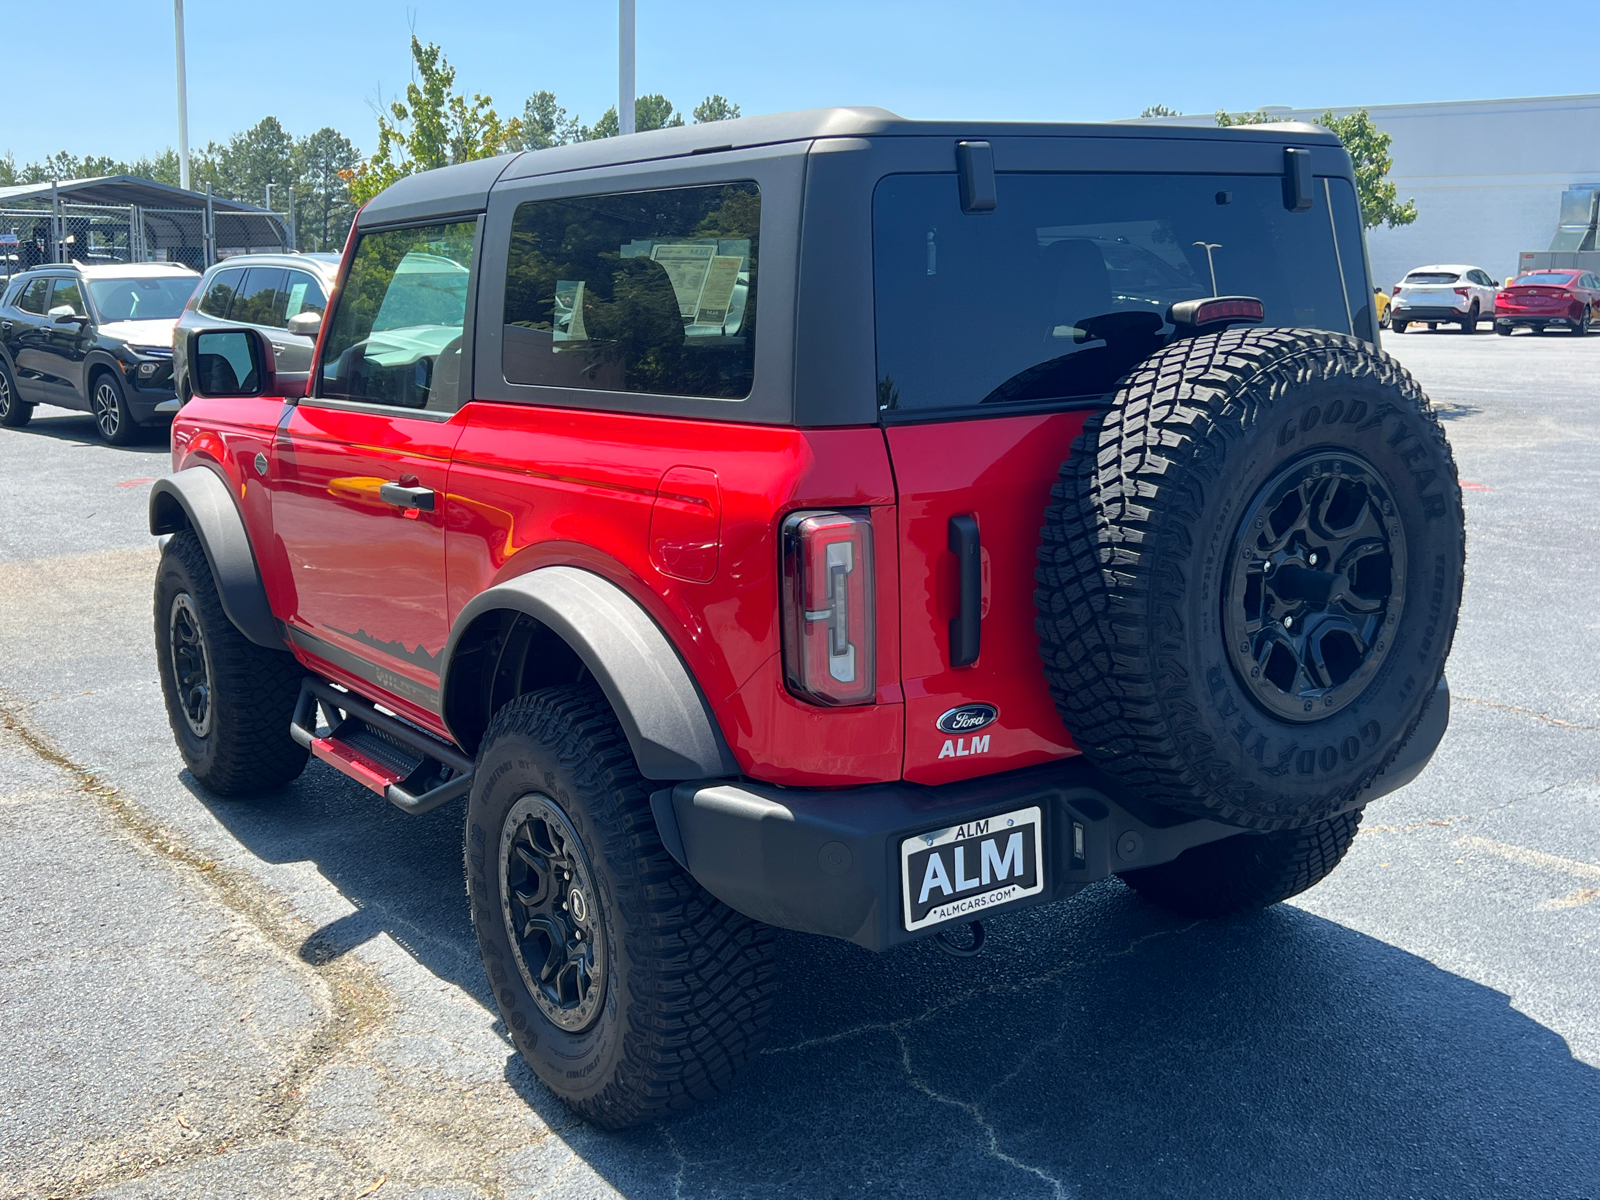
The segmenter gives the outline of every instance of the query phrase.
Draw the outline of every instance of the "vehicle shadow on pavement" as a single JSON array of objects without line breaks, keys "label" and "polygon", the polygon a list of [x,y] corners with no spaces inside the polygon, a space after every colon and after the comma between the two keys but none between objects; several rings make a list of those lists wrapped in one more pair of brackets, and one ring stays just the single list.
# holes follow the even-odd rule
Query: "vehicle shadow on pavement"
[{"label": "vehicle shadow on pavement", "polygon": [[170,439],[169,426],[165,423],[140,428],[137,440],[130,444],[121,446],[110,446],[99,432],[93,417],[88,414],[64,409],[52,409],[48,415],[36,412],[28,424],[16,430],[8,431],[24,435],[43,436],[54,440],[137,454],[159,454],[165,456],[170,455]]},{"label": "vehicle shadow on pavement", "polygon": [[[1600,1072],[1574,1059],[1560,1036],[1511,1008],[1506,997],[1383,942],[1288,905],[1234,921],[1191,922],[1169,916],[1111,880],[1066,903],[988,921],[989,947],[979,959],[955,960],[925,941],[880,956],[829,940],[780,933],[781,990],[769,1044],[729,1095],[662,1124],[613,1135],[575,1121],[507,1048],[506,1079],[592,1168],[628,1197],[797,1195],[1198,1196],[1534,1196],[1556,1200],[1600,1198]],[[358,909],[309,938],[303,954],[322,959],[386,932],[429,970],[489,1006],[461,882],[460,805],[409,818],[314,761],[297,785],[262,801],[202,800],[250,851],[271,862],[311,861]]]}]

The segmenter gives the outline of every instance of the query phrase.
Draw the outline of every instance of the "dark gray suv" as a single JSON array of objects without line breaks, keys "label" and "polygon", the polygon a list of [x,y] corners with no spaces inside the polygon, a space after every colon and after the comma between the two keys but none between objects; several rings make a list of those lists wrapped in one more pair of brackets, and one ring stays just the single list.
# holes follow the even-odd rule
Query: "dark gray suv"
[{"label": "dark gray suv", "polygon": [[[209,268],[178,322],[178,331],[248,326],[259,329],[273,346],[277,379],[305,381],[323,315],[340,263],[338,254],[288,254],[236,255]],[[183,362],[176,364],[175,385],[179,399],[185,401],[194,393]]]}]

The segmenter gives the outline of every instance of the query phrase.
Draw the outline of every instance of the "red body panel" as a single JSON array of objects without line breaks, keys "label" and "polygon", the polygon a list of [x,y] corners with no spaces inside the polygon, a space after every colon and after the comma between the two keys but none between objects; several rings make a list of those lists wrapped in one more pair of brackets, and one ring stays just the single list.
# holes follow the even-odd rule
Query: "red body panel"
[{"label": "red body panel", "polygon": [[[1038,659],[1034,623],[1033,578],[1041,523],[1060,467],[1086,418],[1083,412],[891,427],[887,435],[899,493],[901,587],[903,598],[902,668],[906,714],[905,779],[932,784],[1014,769],[1077,752],[1050,698]],[[959,595],[956,558],[948,549],[949,518],[966,513],[977,518],[983,553],[983,611],[980,658],[968,667],[949,666],[949,624],[956,615]],[[987,743],[942,733],[935,724],[946,710],[975,701],[997,706],[999,718],[978,733]]]},{"label": "red body panel", "polygon": [[1592,320],[1600,321],[1600,292],[1580,286],[1577,281],[1581,276],[1575,272],[1572,284],[1549,284],[1515,285],[1500,291],[1496,297],[1496,316],[1508,317],[1543,318],[1579,321],[1588,308]]},{"label": "red body panel", "polygon": [[701,686],[743,770],[761,780],[825,785],[898,779],[902,723],[896,654],[898,610],[893,536],[880,538],[877,560],[880,661],[877,705],[824,710],[792,700],[783,687],[779,620],[777,531],[785,513],[800,507],[863,507],[892,514],[894,491],[882,434],[875,428],[817,431],[479,402],[463,408],[464,431],[456,448],[446,500],[449,618],[489,586],[539,567],[566,563],[595,571],[629,592],[662,627]]}]

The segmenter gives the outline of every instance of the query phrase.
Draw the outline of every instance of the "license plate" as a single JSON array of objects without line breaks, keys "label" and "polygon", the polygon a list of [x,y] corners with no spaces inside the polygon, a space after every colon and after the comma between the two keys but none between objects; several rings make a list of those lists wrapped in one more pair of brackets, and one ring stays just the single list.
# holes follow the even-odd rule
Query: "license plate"
[{"label": "license plate", "polygon": [[971,920],[984,911],[1043,892],[1045,884],[1041,853],[1041,809],[1031,807],[905,838],[901,845],[904,926],[909,932],[954,919]]}]

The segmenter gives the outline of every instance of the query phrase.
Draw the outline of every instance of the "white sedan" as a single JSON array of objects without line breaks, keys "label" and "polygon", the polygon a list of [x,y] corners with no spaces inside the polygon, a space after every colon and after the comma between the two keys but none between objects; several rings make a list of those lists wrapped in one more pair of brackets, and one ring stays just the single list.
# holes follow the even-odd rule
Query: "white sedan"
[{"label": "white sedan", "polygon": [[1465,333],[1476,333],[1480,320],[1493,320],[1495,315],[1495,297],[1499,284],[1480,268],[1458,264],[1443,264],[1419,267],[1409,272],[1395,288],[1388,313],[1392,330],[1402,334],[1411,323],[1426,323],[1433,329],[1440,323],[1456,323]]}]

